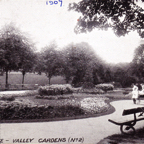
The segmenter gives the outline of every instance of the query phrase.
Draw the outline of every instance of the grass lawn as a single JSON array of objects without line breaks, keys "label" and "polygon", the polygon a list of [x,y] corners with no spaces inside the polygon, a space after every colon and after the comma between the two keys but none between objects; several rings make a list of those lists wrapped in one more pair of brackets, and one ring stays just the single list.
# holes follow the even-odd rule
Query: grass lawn
[{"label": "grass lawn", "polygon": [[[22,76],[21,72],[10,72],[8,76],[9,89],[7,90],[33,90],[38,88],[38,86],[43,86],[48,84],[48,79],[44,73],[43,73],[40,75],[32,73],[26,73],[24,81],[24,85],[25,84],[22,88]],[[63,77],[59,76],[56,76],[51,78],[51,84],[65,84],[65,79],[64,81]],[[5,90],[5,74],[2,76],[0,76],[0,89],[1,91]]]},{"label": "grass lawn", "polygon": [[[48,84],[48,79],[43,72],[41,75],[40,75],[32,73],[26,73],[25,78],[25,82],[23,83],[28,84],[34,84],[43,85],[41,86]],[[8,76],[8,83],[11,84],[21,84],[22,82],[22,74],[19,72],[10,72]],[[60,76],[56,76],[58,77],[53,77],[51,80],[51,84],[65,84],[65,83],[64,79]],[[0,84],[5,84],[5,74],[2,76],[0,76]]]}]

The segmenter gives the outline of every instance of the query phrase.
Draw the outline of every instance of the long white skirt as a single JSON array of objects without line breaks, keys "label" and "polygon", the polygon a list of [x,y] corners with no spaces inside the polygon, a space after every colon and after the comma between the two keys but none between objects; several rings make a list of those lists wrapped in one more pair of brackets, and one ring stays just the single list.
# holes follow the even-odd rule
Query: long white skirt
[{"label": "long white skirt", "polygon": [[132,94],[132,98],[133,98],[137,99],[139,95],[138,91],[133,91]]}]

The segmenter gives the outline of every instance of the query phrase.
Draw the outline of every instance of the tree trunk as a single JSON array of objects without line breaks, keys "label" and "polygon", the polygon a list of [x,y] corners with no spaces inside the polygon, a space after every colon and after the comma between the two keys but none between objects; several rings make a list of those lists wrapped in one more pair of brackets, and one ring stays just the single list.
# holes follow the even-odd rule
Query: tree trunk
[{"label": "tree trunk", "polygon": [[50,84],[51,76],[50,78],[49,76],[49,86]]},{"label": "tree trunk", "polygon": [[67,85],[69,83],[70,79],[71,78],[67,77],[65,79]]},{"label": "tree trunk", "polygon": [[6,70],[6,82],[5,89],[8,89],[8,70]]},{"label": "tree trunk", "polygon": [[22,89],[24,85],[24,83],[25,71],[22,71],[22,76],[23,74],[22,81]]}]

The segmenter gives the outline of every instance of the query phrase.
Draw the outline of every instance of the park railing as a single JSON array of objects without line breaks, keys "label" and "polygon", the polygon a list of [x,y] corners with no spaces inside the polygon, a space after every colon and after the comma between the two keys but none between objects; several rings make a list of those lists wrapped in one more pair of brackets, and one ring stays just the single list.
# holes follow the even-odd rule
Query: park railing
[{"label": "park railing", "polygon": [[40,86],[37,84],[8,84],[7,86],[4,84],[0,84],[0,91],[9,90],[35,90]]}]

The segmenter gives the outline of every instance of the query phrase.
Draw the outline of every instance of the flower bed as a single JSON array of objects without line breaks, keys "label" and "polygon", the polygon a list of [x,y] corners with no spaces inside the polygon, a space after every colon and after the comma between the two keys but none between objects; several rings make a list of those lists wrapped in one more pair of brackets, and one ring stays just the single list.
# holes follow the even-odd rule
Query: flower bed
[{"label": "flower bed", "polygon": [[95,86],[97,89],[102,89],[103,91],[107,91],[115,89],[113,88],[115,87],[111,84],[99,84]]},{"label": "flower bed", "polygon": [[71,117],[80,116],[84,116],[88,114],[90,115],[92,114],[96,114],[101,113],[107,111],[109,106],[104,102],[106,99],[107,98],[103,98],[97,97],[99,98],[86,98],[81,101],[77,100],[77,98],[64,99],[60,100],[58,99],[56,100],[54,105],[51,105],[51,102],[49,101],[45,104],[42,105],[38,104],[37,103],[30,100],[24,99],[17,99],[17,98],[13,101],[6,101],[0,100],[0,120],[25,120],[40,119],[59,118]]},{"label": "flower bed", "polygon": [[44,86],[39,87],[38,91],[39,95],[58,95],[69,94],[73,93],[73,91],[71,85],[67,84],[63,85],[61,84],[57,85],[59,84],[55,84],[53,85],[52,85],[48,86],[50,85]]},{"label": "flower bed", "polygon": [[59,103],[58,101],[57,105],[53,106],[49,105],[50,104],[44,105],[37,105],[34,103],[30,101],[21,101],[16,99],[16,100],[11,102],[9,101],[0,101],[0,120],[23,120],[40,119],[54,118],[65,117],[71,117],[80,115],[84,115],[84,112],[80,107],[79,103],[74,100],[63,101],[63,103]]},{"label": "flower bed", "polygon": [[109,106],[105,101],[109,99],[107,98],[86,98],[82,100],[81,103],[81,107],[86,113],[95,114],[104,112],[108,110]]}]

